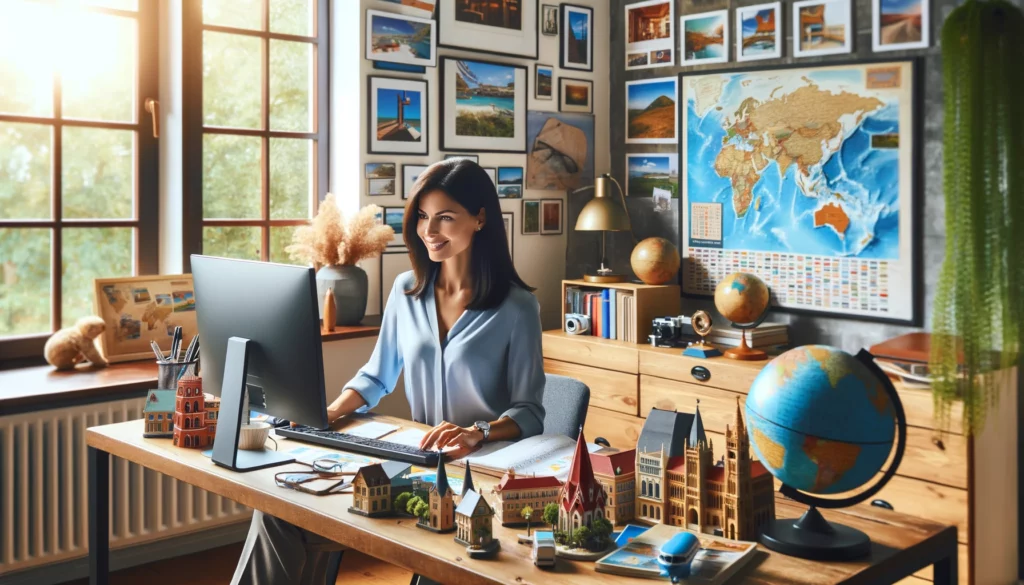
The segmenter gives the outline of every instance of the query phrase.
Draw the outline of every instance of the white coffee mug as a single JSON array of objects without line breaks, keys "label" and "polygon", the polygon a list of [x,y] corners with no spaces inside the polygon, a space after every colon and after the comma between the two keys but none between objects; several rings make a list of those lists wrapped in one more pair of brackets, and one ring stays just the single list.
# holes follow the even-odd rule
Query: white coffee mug
[{"label": "white coffee mug", "polygon": [[238,444],[239,449],[248,450],[263,450],[266,442],[270,435],[271,425],[265,422],[255,422],[241,425]]}]

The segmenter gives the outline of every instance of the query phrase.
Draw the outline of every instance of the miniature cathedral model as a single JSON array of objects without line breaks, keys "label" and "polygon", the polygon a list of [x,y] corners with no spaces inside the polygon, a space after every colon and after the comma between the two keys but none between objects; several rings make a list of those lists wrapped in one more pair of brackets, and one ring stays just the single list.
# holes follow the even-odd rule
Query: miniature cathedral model
[{"label": "miniature cathedral model", "polygon": [[591,527],[595,519],[604,517],[604,513],[606,497],[604,489],[595,477],[583,432],[581,428],[567,478],[559,495],[559,506],[558,529],[565,532],[570,532],[584,526]]},{"label": "miniature cathedral model", "polygon": [[439,457],[435,481],[429,490],[429,512],[427,524],[417,522],[417,526],[436,532],[450,532],[454,530],[454,504],[453,499],[454,495],[448,483],[443,457]]}]

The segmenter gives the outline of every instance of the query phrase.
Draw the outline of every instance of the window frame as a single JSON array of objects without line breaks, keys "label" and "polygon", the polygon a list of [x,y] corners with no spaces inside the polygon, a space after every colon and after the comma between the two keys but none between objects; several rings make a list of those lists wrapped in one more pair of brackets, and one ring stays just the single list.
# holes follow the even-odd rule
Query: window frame
[{"label": "window frame", "polygon": [[[262,30],[243,29],[203,23],[202,0],[186,0],[183,9],[182,88],[182,126],[183,157],[182,260],[183,272],[191,273],[190,255],[203,253],[203,228],[208,227],[259,227],[261,231],[260,261],[268,261],[270,252],[270,228],[308,225],[309,219],[270,219],[270,178],[269,143],[272,138],[295,138],[313,140],[317,151],[312,163],[313,199],[311,203],[311,217],[315,216],[319,204],[329,191],[330,53],[330,0],[313,0],[317,35],[312,37],[270,32],[270,0],[262,0]],[[263,44],[261,59],[261,113],[262,129],[246,129],[215,127],[208,128],[203,125],[203,35],[205,31],[242,35],[260,39]],[[231,219],[203,219],[203,138],[205,134],[261,137],[261,218]],[[270,64],[270,40],[312,43],[316,48],[312,70],[314,121],[314,132],[274,131],[270,130]]]},{"label": "window frame", "polygon": [[[63,228],[132,228],[134,232],[133,267],[134,275],[156,274],[159,270],[159,166],[158,139],[153,136],[152,118],[145,108],[147,98],[159,100],[159,52],[158,3],[141,0],[136,11],[94,6],[84,6],[77,8],[89,13],[131,18],[137,21],[137,45],[135,112],[135,122],[114,122],[63,118],[62,89],[59,67],[54,69],[52,86],[53,108],[51,116],[34,116],[0,113],[0,122],[45,125],[51,128],[50,185],[50,219],[0,219],[0,228],[41,228],[50,230],[50,332],[0,338],[0,366],[5,367],[42,362],[44,345],[51,335],[61,328],[63,317],[63,273]],[[135,132],[134,190],[133,197],[135,217],[128,219],[64,219],[63,214],[63,127],[123,130]],[[34,0],[39,4],[61,7],[59,0]],[[59,44],[60,27],[52,27],[52,42]]]}]

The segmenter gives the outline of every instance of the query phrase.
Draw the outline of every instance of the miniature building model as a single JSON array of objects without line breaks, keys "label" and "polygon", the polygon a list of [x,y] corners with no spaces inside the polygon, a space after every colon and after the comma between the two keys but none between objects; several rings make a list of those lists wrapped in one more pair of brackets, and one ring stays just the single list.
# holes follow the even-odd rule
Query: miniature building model
[{"label": "miniature building model", "polygon": [[666,465],[669,458],[684,455],[685,439],[690,433],[694,415],[652,408],[645,422],[636,446],[636,469],[635,486],[636,502],[634,510],[636,519],[650,524],[662,522],[666,517],[663,493]]},{"label": "miniature building model", "polygon": [[546,505],[558,502],[562,484],[557,478],[550,476],[522,477],[516,476],[515,471],[510,468],[503,476],[498,484],[490,492],[495,495],[496,501],[495,508],[499,522],[503,525],[512,525],[527,524],[527,520],[522,515],[522,509],[528,506],[535,511],[530,521],[539,521]]},{"label": "miniature building model", "polygon": [[173,438],[173,417],[175,409],[175,398],[176,392],[172,390],[150,390],[147,395],[146,404],[143,411],[143,417],[145,421],[145,428],[143,436],[149,438]]},{"label": "miniature building model", "polygon": [[454,511],[453,492],[448,483],[443,458],[439,458],[438,467],[434,484],[429,490],[429,512],[428,521],[425,527],[436,532],[451,532],[454,528]]},{"label": "miniature building model", "polygon": [[567,533],[584,526],[591,527],[595,519],[604,517],[606,497],[603,487],[595,479],[584,435],[581,429],[567,479],[559,495],[559,529]]},{"label": "miniature building model", "polygon": [[391,513],[391,486],[390,479],[381,464],[372,464],[360,468],[353,480],[353,505],[348,509],[351,512],[367,516],[376,516],[387,515]]},{"label": "miniature building model", "polygon": [[635,468],[636,460],[635,449],[610,453],[595,452],[590,454],[591,461],[595,477],[605,490],[606,499],[605,512],[605,518],[613,525],[623,525],[632,521],[635,515]]},{"label": "miniature building model", "polygon": [[197,376],[183,376],[178,382],[176,394],[174,419],[173,442],[174,446],[189,448],[205,448],[212,443],[211,437],[206,427],[206,420],[205,407],[206,401],[202,386],[202,378]]},{"label": "miniature building model", "polygon": [[455,511],[456,535],[454,540],[462,545],[487,547],[493,539],[492,530],[492,524],[494,512],[492,508],[480,494],[471,489],[463,493],[459,506]]},{"label": "miniature building model", "polygon": [[216,433],[217,426],[219,418],[220,398],[209,394],[204,394],[204,408],[206,412],[206,427],[209,438],[208,439],[210,446],[213,443]]}]

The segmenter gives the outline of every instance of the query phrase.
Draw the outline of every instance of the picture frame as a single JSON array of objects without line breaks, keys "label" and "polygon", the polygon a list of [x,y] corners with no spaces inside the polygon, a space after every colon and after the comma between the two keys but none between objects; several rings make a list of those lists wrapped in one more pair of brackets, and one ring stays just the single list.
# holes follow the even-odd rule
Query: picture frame
[{"label": "picture frame", "polygon": [[419,175],[421,173],[427,169],[429,165],[411,164],[407,164],[403,166],[403,186],[402,199],[408,199],[411,193],[413,186]]},{"label": "picture frame", "polygon": [[497,172],[496,168],[492,167],[482,167],[485,172],[489,177],[494,185],[494,186],[497,191]]},{"label": "picture frame", "polygon": [[409,0],[382,0],[382,1],[403,6],[407,9],[414,10],[424,18],[432,18],[436,4],[436,0],[415,0],[415,2],[409,2]]},{"label": "picture frame", "polygon": [[524,178],[524,168],[520,166],[497,167],[497,190],[499,198],[522,198],[523,194]]},{"label": "picture frame", "polygon": [[[440,149],[453,151],[526,153],[526,121],[528,90],[528,75],[526,66],[496,62],[443,56],[440,63],[441,130]],[[465,89],[458,89],[461,84]]]},{"label": "picture frame", "polygon": [[449,48],[516,58],[537,59],[539,54],[539,24],[538,0],[515,0],[518,10],[509,10],[507,4],[512,4],[513,0],[492,0],[481,10],[473,10],[468,3],[464,5],[457,0],[437,0],[437,18],[439,46]]},{"label": "picture frame", "polygon": [[514,260],[514,236],[513,232],[514,220],[514,212],[502,212],[502,216],[510,257]]},{"label": "picture frame", "polygon": [[540,231],[541,235],[557,235],[563,233],[563,203],[562,199],[540,199]]},{"label": "picture frame", "polygon": [[100,350],[110,363],[147,359],[156,361],[150,342],[154,340],[163,352],[169,353],[175,326],[182,326],[182,338],[186,344],[198,333],[196,317],[193,278],[191,274],[153,275],[94,279],[93,290],[93,311],[106,323],[106,330],[98,337]]},{"label": "picture frame", "polygon": [[626,178],[623,191],[628,198],[650,198],[655,196],[656,188],[670,193],[672,198],[678,199],[680,195],[679,183],[678,152],[662,152],[658,153],[626,153]]},{"label": "picture frame", "polygon": [[374,69],[394,72],[418,74],[426,74],[426,67],[418,65],[409,65],[401,63],[395,63],[384,61],[373,61],[372,64]]},{"label": "picture frame", "polygon": [[[380,61],[429,67],[435,67],[437,56],[437,30],[435,21],[429,18],[421,18],[395,13],[367,9],[365,15],[365,59],[372,61]],[[413,40],[421,37],[425,34],[429,34],[429,41]],[[396,35],[394,31],[400,31],[402,35]]]},{"label": "picture frame", "polygon": [[528,114],[528,151],[526,159],[526,177],[525,188],[531,190],[570,191],[592,183],[595,176],[595,116],[589,114],[531,110]]},{"label": "picture frame", "polygon": [[539,27],[543,35],[550,36],[558,36],[559,32],[559,6],[544,4],[541,8],[541,21]]},{"label": "picture frame", "polygon": [[367,151],[372,154],[425,155],[429,153],[429,137],[430,115],[428,81],[424,80],[376,76],[367,76],[368,105],[367,110]]},{"label": "picture frame", "polygon": [[566,69],[593,72],[593,8],[565,3],[561,3],[560,8],[559,22],[561,39],[559,43],[560,67]]},{"label": "picture frame", "polygon": [[458,159],[467,159],[479,164],[479,155],[473,154],[446,154],[443,160]]},{"label": "picture frame", "polygon": [[[850,0],[798,0],[792,7],[793,57],[807,57],[850,53],[852,49],[852,38],[855,34],[851,4]],[[809,23],[802,29],[805,19]]]},{"label": "picture frame", "polygon": [[369,162],[364,164],[364,176],[366,183],[366,192],[368,196],[392,196],[396,194],[396,190],[397,165],[393,162]]},{"label": "picture frame", "polygon": [[[930,47],[930,3],[925,0],[914,0],[910,2],[902,2],[895,0],[872,0],[872,48],[876,52],[926,48]],[[902,27],[899,32],[906,35],[908,30],[915,31],[919,37],[916,41],[888,42],[886,38],[889,34],[896,35],[896,27]],[[887,32],[890,27],[894,29],[892,33]],[[905,10],[909,6],[911,10]]]},{"label": "picture frame", "polygon": [[678,76],[630,81],[626,82],[625,118],[626,122],[626,144],[677,144],[677,128]]},{"label": "picture frame", "polygon": [[625,70],[631,70],[667,66],[675,65],[675,29],[674,25],[675,0],[647,0],[624,5],[625,17]]},{"label": "picture frame", "polygon": [[534,80],[535,92],[535,99],[540,100],[553,100],[554,76],[554,70],[553,66],[536,63],[535,66],[535,76]]},{"label": "picture frame", "polygon": [[[729,34],[729,11],[725,9],[700,13],[680,16],[679,32],[681,40],[680,65],[684,66],[722,63],[729,62],[730,39]],[[717,34],[720,29],[722,34]]]},{"label": "picture frame", "polygon": [[522,204],[521,235],[540,235],[540,208],[541,200],[529,200],[523,199]]},{"label": "picture frame", "polygon": [[403,229],[404,225],[403,221],[405,211],[405,207],[383,207],[383,223],[393,228],[395,232],[394,238],[387,245],[388,248],[404,248]]},{"label": "picture frame", "polygon": [[[781,3],[777,1],[762,4],[740,7],[735,9],[736,55],[737,61],[752,61],[778,58],[782,57],[782,50],[783,38],[781,34],[782,20]],[[757,32],[761,28],[770,26],[774,24],[772,32]],[[754,41],[749,46],[745,46],[748,39]]]},{"label": "picture frame", "polygon": [[563,77],[559,79],[559,111],[565,112],[584,113],[593,114],[593,80],[588,80]]}]

